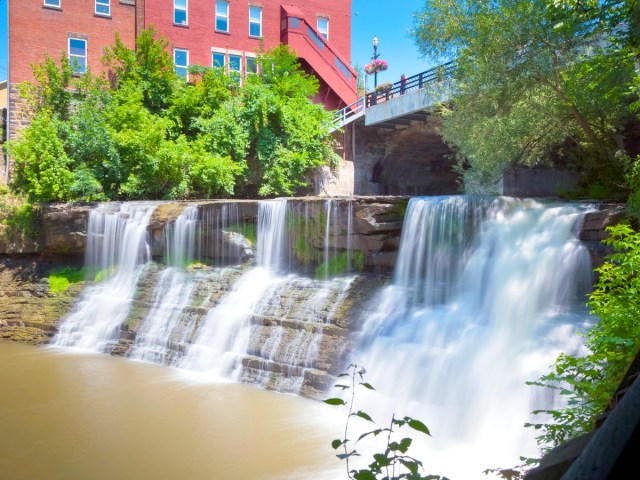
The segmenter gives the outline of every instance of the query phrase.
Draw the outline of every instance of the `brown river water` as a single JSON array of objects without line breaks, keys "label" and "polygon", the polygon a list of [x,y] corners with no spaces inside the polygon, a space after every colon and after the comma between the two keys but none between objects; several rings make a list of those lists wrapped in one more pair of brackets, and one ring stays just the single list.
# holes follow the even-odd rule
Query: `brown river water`
[{"label": "brown river water", "polygon": [[63,350],[28,346],[0,340],[0,480],[174,480],[251,480],[255,479],[274,480],[307,479],[338,480],[346,478],[344,467],[334,455],[329,442],[342,434],[344,417],[341,410],[316,401],[260,390],[249,385],[194,383],[172,369],[100,354],[72,354]]}]

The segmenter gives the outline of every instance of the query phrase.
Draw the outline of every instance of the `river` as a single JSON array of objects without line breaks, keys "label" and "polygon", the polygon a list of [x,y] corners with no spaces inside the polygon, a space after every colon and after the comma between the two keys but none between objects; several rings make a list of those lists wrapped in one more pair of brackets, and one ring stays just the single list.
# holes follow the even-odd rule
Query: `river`
[{"label": "river", "polygon": [[247,385],[232,383],[207,384],[190,381],[171,369],[100,354],[72,354],[53,348],[42,348],[2,342],[0,346],[0,477],[5,480],[52,480],[89,479],[93,480],[246,479],[278,480],[311,478],[333,480],[344,477],[344,467],[334,455],[329,442],[341,435],[343,427],[342,411],[324,404],[292,395],[269,392]]}]

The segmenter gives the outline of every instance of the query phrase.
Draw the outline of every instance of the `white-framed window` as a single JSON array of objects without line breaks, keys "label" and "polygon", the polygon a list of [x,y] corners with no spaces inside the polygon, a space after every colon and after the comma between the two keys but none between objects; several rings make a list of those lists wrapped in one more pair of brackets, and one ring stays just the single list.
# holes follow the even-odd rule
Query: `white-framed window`
[{"label": "white-framed window", "polygon": [[95,0],[95,14],[109,16],[110,14],[110,0]]},{"label": "white-framed window", "polygon": [[239,83],[240,83],[242,78],[241,74],[242,56],[240,55],[234,55],[230,54],[228,58],[228,75]]},{"label": "white-framed window", "polygon": [[61,0],[43,0],[43,5],[45,6],[52,7],[61,8]]},{"label": "white-framed window", "polygon": [[326,39],[328,40],[329,38],[329,18],[325,17],[317,17],[317,29],[320,34]]},{"label": "white-framed window", "polygon": [[215,30],[223,32],[229,32],[229,2],[225,0],[216,0],[215,23]]},{"label": "white-framed window", "polygon": [[249,36],[254,37],[262,37],[262,8],[254,5],[249,5]]},{"label": "white-framed window", "polygon": [[212,52],[212,65],[214,68],[225,67],[226,63],[226,57],[225,53],[221,52],[217,52],[216,51]]},{"label": "white-framed window", "polygon": [[257,58],[250,56],[246,56],[245,59],[245,76],[252,74],[257,74],[258,72]]},{"label": "white-framed window", "polygon": [[329,19],[326,17],[318,17],[318,30],[322,36],[328,40],[329,40]]},{"label": "white-framed window", "polygon": [[188,0],[174,0],[174,24],[179,25],[188,25]]},{"label": "white-framed window", "polygon": [[78,38],[68,38],[68,48],[69,60],[73,73],[78,74],[83,74],[86,72],[87,62],[87,40]]},{"label": "white-framed window", "polygon": [[189,53],[189,51],[185,49],[174,48],[173,54],[174,58],[174,62],[176,73],[181,76],[188,80]]}]

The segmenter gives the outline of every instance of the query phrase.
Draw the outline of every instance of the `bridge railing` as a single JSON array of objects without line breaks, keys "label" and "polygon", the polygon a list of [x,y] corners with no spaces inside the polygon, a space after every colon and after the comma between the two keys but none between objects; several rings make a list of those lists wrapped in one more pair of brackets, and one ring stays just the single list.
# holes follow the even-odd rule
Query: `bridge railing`
[{"label": "bridge railing", "polygon": [[375,105],[381,101],[385,101],[408,92],[421,89],[428,85],[452,78],[457,69],[457,61],[451,61],[394,83],[389,86],[389,88],[383,91],[380,90],[369,93],[365,96],[365,108]]},{"label": "bridge railing", "polygon": [[332,131],[338,129],[364,115],[367,108],[400,95],[403,95],[411,91],[418,90],[435,83],[452,78],[457,69],[457,65],[456,61],[451,61],[394,83],[385,91],[371,92],[360,98],[355,102],[334,113]]}]

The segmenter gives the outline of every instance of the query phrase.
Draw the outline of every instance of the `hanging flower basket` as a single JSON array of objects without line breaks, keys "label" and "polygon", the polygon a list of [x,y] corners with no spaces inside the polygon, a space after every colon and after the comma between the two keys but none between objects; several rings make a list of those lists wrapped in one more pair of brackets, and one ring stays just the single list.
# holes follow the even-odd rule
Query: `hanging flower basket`
[{"label": "hanging flower basket", "polygon": [[375,88],[375,93],[387,93],[392,89],[393,85],[391,82],[386,82],[379,85]]},{"label": "hanging flower basket", "polygon": [[375,59],[371,63],[364,65],[364,70],[366,74],[372,74],[383,71],[388,69],[388,62],[384,60]]}]

